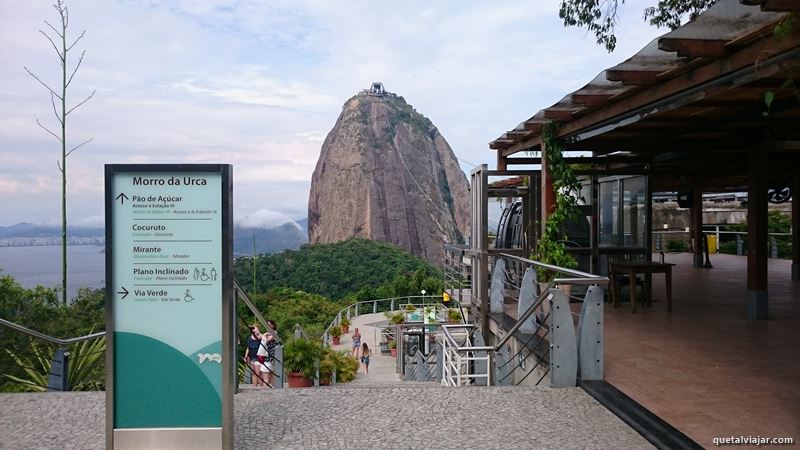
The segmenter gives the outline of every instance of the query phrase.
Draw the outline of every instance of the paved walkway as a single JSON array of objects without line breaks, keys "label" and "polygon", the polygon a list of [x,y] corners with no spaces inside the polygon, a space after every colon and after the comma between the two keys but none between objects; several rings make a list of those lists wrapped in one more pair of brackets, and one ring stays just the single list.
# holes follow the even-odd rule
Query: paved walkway
[{"label": "paved walkway", "polygon": [[366,314],[351,318],[350,334],[342,335],[340,344],[332,347],[338,350],[352,351],[352,334],[357,327],[362,335],[362,343],[366,343],[370,349],[370,357],[369,374],[364,373],[363,367],[359,367],[359,372],[356,379],[349,384],[357,385],[366,384],[390,384],[402,382],[396,371],[395,359],[388,355],[381,354],[379,345],[380,339],[380,327],[388,323],[385,317],[381,312],[376,314]]},{"label": "paved walkway", "polygon": [[[386,323],[382,314],[369,314],[353,318],[351,328],[359,327],[364,341],[372,348],[369,375],[361,371],[353,383],[310,389],[246,389],[234,397],[235,447],[239,449],[428,449],[501,448],[522,449],[638,449],[653,448],[644,439],[579,388],[562,389],[511,387],[483,387],[451,388],[432,383],[401,382],[395,371],[394,358],[380,354],[377,324]],[[68,393],[0,394],[0,449],[36,448],[41,449],[100,449],[104,448],[105,396],[102,392]],[[347,334],[337,348],[351,350],[351,335]]]},{"label": "paved walkway", "polygon": [[[235,396],[235,448],[240,449],[314,449],[318,448],[375,449],[453,449],[476,448],[543,449],[637,449],[652,448],[643,438],[578,388],[556,389],[547,388],[495,387],[452,388],[408,382],[401,386],[348,387],[344,386],[311,389],[249,390]],[[76,393],[0,394],[0,449],[102,449],[104,445],[104,392]]]}]

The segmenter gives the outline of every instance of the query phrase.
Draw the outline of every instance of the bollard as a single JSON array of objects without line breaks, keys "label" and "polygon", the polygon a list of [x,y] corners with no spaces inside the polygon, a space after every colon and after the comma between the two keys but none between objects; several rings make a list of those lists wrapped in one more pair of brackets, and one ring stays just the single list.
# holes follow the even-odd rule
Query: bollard
[{"label": "bollard", "polygon": [[737,234],[736,237],[736,247],[737,255],[742,256],[743,254],[743,245],[741,237],[741,235]]},{"label": "bollard", "polygon": [[771,253],[771,258],[775,259],[778,257],[777,242],[776,238],[773,235],[770,239]]},{"label": "bollard", "polygon": [[60,348],[56,350],[52,360],[50,372],[48,378],[47,391],[69,391],[68,378],[68,368],[69,352],[64,348]]}]

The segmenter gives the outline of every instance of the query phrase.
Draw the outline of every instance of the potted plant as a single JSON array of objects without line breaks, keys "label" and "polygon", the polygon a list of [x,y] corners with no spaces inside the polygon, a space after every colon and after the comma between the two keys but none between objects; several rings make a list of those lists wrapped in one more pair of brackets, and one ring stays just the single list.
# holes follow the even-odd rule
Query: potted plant
[{"label": "potted plant", "polygon": [[349,328],[351,323],[347,316],[343,316],[340,321],[340,325],[341,327],[342,333],[346,334],[349,333]]},{"label": "potted plant", "polygon": [[303,339],[292,339],[285,343],[284,348],[284,367],[289,387],[309,387],[313,386],[313,380],[316,370],[316,364],[322,355],[322,348],[320,344],[314,341]]},{"label": "potted plant", "polygon": [[451,309],[448,309],[448,321],[451,323],[458,323],[462,321],[462,317],[461,312],[457,309],[453,308],[449,308]]},{"label": "potted plant", "polygon": [[340,343],[340,339],[343,331],[341,326],[337,325],[333,325],[329,330],[329,335],[331,336],[333,345],[339,345]]},{"label": "potted plant", "polygon": [[385,314],[390,324],[394,325],[401,324],[405,323],[405,315],[401,312],[396,312],[394,313],[387,313]]},{"label": "potted plant", "polygon": [[397,356],[396,341],[392,340],[393,341],[388,342],[388,346],[392,357],[396,357]]}]

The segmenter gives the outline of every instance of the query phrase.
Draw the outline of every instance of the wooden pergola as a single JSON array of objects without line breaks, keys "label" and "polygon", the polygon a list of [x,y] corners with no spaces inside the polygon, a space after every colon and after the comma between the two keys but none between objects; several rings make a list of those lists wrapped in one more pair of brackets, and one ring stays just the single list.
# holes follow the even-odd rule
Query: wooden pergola
[{"label": "wooden pergola", "polygon": [[[747,318],[767,319],[767,252],[768,246],[767,217],[768,189],[787,184],[796,195],[800,190],[800,19],[786,13],[800,12],[800,0],[721,0],[695,20],[652,41],[633,57],[600,73],[595,79],[488,144],[497,154],[498,171],[521,165],[541,164],[541,200],[543,219],[555,204],[552,183],[545,158],[516,155],[522,152],[548,152],[542,145],[543,126],[553,120],[559,123],[557,134],[569,151],[590,152],[591,156],[566,160],[593,164],[593,173],[647,175],[651,192],[668,191],[692,192],[692,231],[695,242],[702,240],[702,194],[711,192],[748,191]],[[800,280],[800,196],[792,195],[793,280]],[[792,31],[778,35],[774,29],[795,17]],[[695,266],[702,265],[701,248],[695,246]]]}]

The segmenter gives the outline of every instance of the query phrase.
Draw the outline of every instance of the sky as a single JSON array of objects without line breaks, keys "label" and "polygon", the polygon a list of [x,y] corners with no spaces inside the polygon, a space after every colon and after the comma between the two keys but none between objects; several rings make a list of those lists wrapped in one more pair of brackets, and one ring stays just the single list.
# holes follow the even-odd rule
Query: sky
[{"label": "sky", "polygon": [[[311,178],[324,138],[335,123],[346,100],[375,81],[383,82],[387,90],[403,96],[415,109],[431,119],[453,149],[465,173],[482,162],[494,167],[495,155],[487,143],[589,81],[602,70],[626,59],[664,31],[651,27],[642,21],[643,2],[628,2],[621,10],[617,50],[611,55],[581,28],[564,28],[558,16],[558,0],[520,1],[385,1],[84,0],[68,2],[70,21],[67,38],[87,32],[69,54],[68,67],[74,67],[82,50],[87,53],[67,93],[67,105],[75,105],[96,89],[95,97],[68,116],[67,141],[70,147],[92,138],[92,142],[67,157],[68,220],[71,225],[103,226],[104,163],[231,163],[234,169],[234,221],[259,226],[270,226],[306,217]],[[53,130],[57,127],[47,90],[23,70],[25,66],[53,87],[60,83],[60,66],[52,46],[38,30],[49,31],[43,19],[55,25],[58,19],[51,0],[0,0],[0,227],[23,222],[60,224],[61,177],[56,162],[60,157],[60,144],[36,124],[37,118]]]}]

